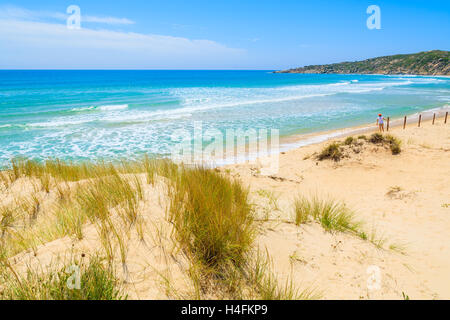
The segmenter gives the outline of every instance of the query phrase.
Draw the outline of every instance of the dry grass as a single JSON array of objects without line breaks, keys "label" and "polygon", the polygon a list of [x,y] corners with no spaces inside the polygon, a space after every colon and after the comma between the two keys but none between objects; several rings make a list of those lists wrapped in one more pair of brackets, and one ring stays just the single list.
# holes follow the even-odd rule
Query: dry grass
[{"label": "dry grass", "polygon": [[[69,163],[51,159],[42,163],[25,160],[13,160],[9,169],[1,172],[1,182],[7,189],[19,179],[34,186],[35,191],[0,208],[0,255],[4,261],[18,253],[28,249],[36,250],[39,245],[67,236],[76,241],[84,238],[83,229],[89,223],[96,227],[100,244],[108,266],[112,266],[117,259],[121,261],[125,277],[128,273],[127,266],[128,242],[131,228],[135,228],[139,239],[143,241],[146,230],[139,212],[141,201],[145,200],[144,183],[155,185],[157,180],[166,184],[169,203],[167,219],[174,225],[174,238],[191,263],[189,274],[195,285],[197,298],[212,296],[227,298],[257,297],[262,298],[292,299],[307,297],[295,291],[292,283],[278,284],[274,275],[269,273],[267,266],[251,254],[256,230],[248,192],[238,181],[213,170],[178,166],[167,160],[153,160],[146,157],[139,161],[115,163]],[[76,299],[88,298],[100,295],[91,291],[75,296],[65,291],[55,278],[67,276],[63,271],[54,269],[39,273],[33,270],[24,278],[16,277],[9,271],[8,286],[5,297],[20,299],[49,298]],[[276,199],[271,193],[268,197],[273,207],[277,207]],[[105,298],[120,298],[120,294],[113,294]],[[252,281],[257,278],[259,282],[256,287]],[[102,265],[95,262],[96,271]],[[86,266],[88,274],[93,271]],[[116,250],[119,255],[116,260]]]},{"label": "dry grass", "polygon": [[[35,269],[28,267],[26,275],[19,275],[10,267],[1,268],[0,273],[1,283],[0,300],[91,300],[117,300],[126,299],[119,281],[116,277],[113,267],[107,264],[97,256],[95,256],[86,262],[86,258],[79,260],[73,260],[62,266],[53,266],[44,271]],[[67,283],[77,285],[76,275],[78,272],[74,270],[79,270],[79,288],[75,287],[71,288]]]},{"label": "dry grass", "polygon": [[369,141],[370,142],[374,144],[388,144],[391,151],[393,155],[397,155],[397,154],[401,153],[401,140],[393,136],[388,134],[383,136],[383,135],[379,133],[375,133],[370,136]]},{"label": "dry grass", "polygon": [[321,295],[315,290],[309,288],[302,290],[297,289],[292,281],[292,277],[287,278],[284,283],[280,283],[272,270],[273,268],[268,251],[265,255],[258,251],[257,251],[248,269],[249,269],[248,273],[249,281],[252,285],[251,298],[254,298],[264,300],[311,300],[320,299]]},{"label": "dry grass", "polygon": [[181,168],[178,176],[172,180],[173,193],[171,198],[170,217],[174,224],[177,238],[181,246],[196,264],[201,265],[203,274],[208,274],[211,278],[225,282],[233,282],[235,270],[241,269],[245,264],[247,254],[252,244],[254,235],[253,220],[251,209],[248,199],[248,191],[237,182],[214,171],[200,168],[191,169]]},{"label": "dry grass", "polygon": [[333,200],[322,200],[317,197],[314,197],[310,199],[303,197],[299,197],[294,201],[295,217],[295,223],[299,225],[306,222],[311,218],[321,224],[323,228],[329,231],[336,231],[357,233],[361,223],[355,221],[355,215],[345,204],[337,202]]},{"label": "dry grass", "polygon": [[333,160],[336,162],[340,161],[343,157],[348,157],[350,153],[360,153],[364,144],[368,142],[373,144],[384,145],[388,145],[393,155],[401,154],[401,140],[391,135],[383,135],[379,133],[374,133],[368,138],[365,136],[360,136],[356,139],[351,136],[347,137],[343,142],[333,142],[325,146],[321,151],[316,157],[317,160],[323,160],[328,159]]},{"label": "dry grass", "polygon": [[337,162],[341,159],[343,155],[340,144],[335,142],[329,144],[321,151],[317,157],[318,160],[322,160],[329,159],[333,160]]}]

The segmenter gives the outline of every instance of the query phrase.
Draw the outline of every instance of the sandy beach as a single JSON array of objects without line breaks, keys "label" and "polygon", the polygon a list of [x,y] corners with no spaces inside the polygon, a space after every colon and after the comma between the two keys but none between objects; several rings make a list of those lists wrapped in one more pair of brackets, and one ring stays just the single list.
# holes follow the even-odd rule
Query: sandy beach
[{"label": "sandy beach", "polygon": [[[395,156],[384,146],[361,142],[357,152],[350,151],[347,156],[337,162],[330,160],[318,161],[315,156],[327,145],[336,140],[343,141],[344,136],[280,153],[279,173],[271,176],[261,176],[257,166],[249,164],[230,165],[216,169],[224,175],[239,179],[250,191],[250,197],[256,219],[257,231],[253,250],[265,253],[278,283],[292,283],[299,290],[312,293],[310,298],[329,299],[450,299],[450,186],[448,182],[450,170],[450,125],[439,116],[433,126],[430,120],[423,120],[420,129],[413,120],[404,129],[400,126],[391,126],[389,133],[401,140],[401,153]],[[128,297],[132,299],[171,299],[195,297],[188,258],[177,247],[172,223],[167,218],[168,203],[167,186],[163,177],[152,185],[145,183],[145,174],[137,174],[142,183],[142,197],[138,207],[140,228],[132,229],[124,228],[117,212],[113,210],[111,220],[123,236],[126,250],[117,244],[113,246],[115,265]],[[57,203],[59,191],[56,182],[48,192],[40,191],[36,193],[37,180],[23,177],[7,188],[3,185],[0,202],[3,207],[14,204],[18,199],[34,194],[40,198],[40,212],[34,224],[36,244],[8,259],[19,274],[30,268],[45,270],[70,256],[90,256],[98,252],[102,241],[96,225],[88,222],[82,225],[82,239],[67,236],[46,241],[40,233],[53,218],[52,210]],[[331,199],[343,204],[354,212],[355,218],[362,223],[360,228],[369,236],[365,239],[350,233],[325,230],[321,224],[313,220],[296,226],[293,203],[299,195],[309,198]],[[378,129],[373,125],[370,129],[353,128],[344,132],[370,134]],[[222,296],[208,295],[201,298],[227,298]],[[65,184],[68,190],[77,184],[73,182]]]},{"label": "sandy beach", "polygon": [[[259,239],[260,245],[269,249],[278,274],[285,277],[292,276],[297,283],[322,289],[326,299],[402,299],[402,292],[414,299],[449,299],[450,292],[450,237],[447,231],[450,226],[449,208],[450,196],[449,178],[450,126],[443,124],[443,118],[438,118],[433,126],[428,119],[418,128],[416,123],[410,123],[404,131],[402,126],[393,127],[389,132],[402,140],[402,152],[398,156],[372,147],[339,162],[315,160],[311,155],[321,150],[329,141],[286,152],[280,155],[280,170],[276,176],[266,177],[257,175],[255,167],[243,165],[229,167],[231,174],[241,178],[256,195],[259,190],[266,190],[275,195],[280,209],[269,213],[272,221],[263,223],[263,232]],[[290,220],[293,199],[297,194],[328,197],[344,202],[354,210],[369,230],[373,230],[385,242],[382,250],[372,244],[348,235],[327,233],[316,223],[308,224],[301,228],[289,223],[278,222],[280,218]],[[367,268],[372,265],[378,266],[381,271],[382,282],[381,290],[367,290]],[[257,196],[256,203],[264,203],[262,198]],[[377,132],[374,125],[372,131]]]}]

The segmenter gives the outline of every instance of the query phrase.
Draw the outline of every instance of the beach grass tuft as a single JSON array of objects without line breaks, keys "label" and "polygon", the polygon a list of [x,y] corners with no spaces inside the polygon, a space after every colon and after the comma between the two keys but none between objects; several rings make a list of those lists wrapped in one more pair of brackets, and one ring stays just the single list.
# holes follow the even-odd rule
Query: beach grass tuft
[{"label": "beach grass tuft", "polygon": [[387,143],[389,143],[390,149],[393,155],[396,155],[400,153],[401,151],[401,140],[391,135],[386,135],[384,138]]},{"label": "beach grass tuft", "polygon": [[341,159],[343,155],[340,144],[336,142],[333,142],[324,147],[317,157],[319,161],[320,160],[330,159],[336,161],[336,162],[340,160]]},{"label": "beach grass tuft", "polygon": [[353,136],[351,136],[347,137],[344,141],[344,145],[352,145],[355,141],[356,143],[356,141]]},{"label": "beach grass tuft", "polygon": [[319,222],[326,231],[336,231],[357,233],[361,223],[355,221],[354,213],[343,203],[338,202],[331,199],[322,200],[317,197],[313,197],[310,199],[300,196],[294,201],[295,215],[295,223],[299,225],[308,221],[309,218]]},{"label": "beach grass tuft", "polygon": [[241,186],[239,182],[233,180],[214,171],[201,168],[185,168],[181,167],[178,176],[172,181],[173,193],[170,208],[170,218],[175,227],[178,241],[182,247],[194,261],[206,268],[214,278],[223,278],[230,266],[237,268],[244,266],[246,255],[254,238],[253,219],[248,198],[248,191]]},{"label": "beach grass tuft", "polygon": [[249,283],[251,283],[253,287],[253,294],[256,294],[256,297],[252,296],[254,298],[264,300],[311,300],[320,299],[321,297],[320,293],[313,289],[309,288],[302,290],[296,287],[291,277],[287,277],[284,283],[278,281],[273,270],[273,266],[267,251],[265,255],[258,250],[249,267],[248,275],[249,279]]},{"label": "beach grass tuft", "polygon": [[[0,272],[0,277],[2,280],[3,288],[0,294],[0,299],[5,300],[121,300],[127,298],[116,276],[113,268],[100,258],[95,256],[88,261],[80,260],[69,263],[59,267],[49,267],[49,270],[43,271],[34,269],[28,267],[26,274],[22,276],[17,274],[12,268],[3,268]],[[77,277],[79,274],[79,284]]]},{"label": "beach grass tuft", "polygon": [[373,143],[375,144],[384,142],[384,138],[382,134],[380,133],[373,133],[369,138],[369,142]]}]

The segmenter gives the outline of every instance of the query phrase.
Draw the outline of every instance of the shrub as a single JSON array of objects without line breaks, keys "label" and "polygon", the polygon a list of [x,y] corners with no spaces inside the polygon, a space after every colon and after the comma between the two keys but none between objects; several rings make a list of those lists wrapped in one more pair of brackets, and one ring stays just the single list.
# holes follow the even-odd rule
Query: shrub
[{"label": "shrub", "polygon": [[399,154],[401,151],[401,141],[397,138],[391,135],[386,135],[385,137],[385,141],[389,143],[390,147],[390,149],[393,155]]},{"label": "shrub", "polygon": [[383,135],[379,133],[375,133],[371,135],[369,139],[370,142],[375,144],[378,143],[382,143],[384,140]]},{"label": "shrub", "polygon": [[345,145],[350,145],[355,142],[355,141],[354,137],[350,136],[346,138],[344,142]]},{"label": "shrub", "polygon": [[326,146],[321,152],[318,156],[318,160],[331,159],[337,162],[341,159],[343,155],[339,144],[335,142]]}]

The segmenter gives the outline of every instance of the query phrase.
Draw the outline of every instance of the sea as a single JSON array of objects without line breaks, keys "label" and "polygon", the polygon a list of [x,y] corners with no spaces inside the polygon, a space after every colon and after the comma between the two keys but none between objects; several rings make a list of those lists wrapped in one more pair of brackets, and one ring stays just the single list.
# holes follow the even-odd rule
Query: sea
[{"label": "sea", "polygon": [[434,76],[302,74],[281,74],[266,70],[238,71],[147,70],[0,70],[0,166],[6,166],[14,157],[40,160],[57,159],[73,161],[138,158],[144,154],[162,158],[172,153],[173,146],[179,142],[174,136],[174,132],[190,132],[201,123],[201,130],[236,130],[261,129],[278,130],[280,138],[298,135],[316,133],[371,123],[375,123],[378,112],[393,119],[422,112],[426,110],[438,110],[448,108],[450,103],[450,78]]}]

